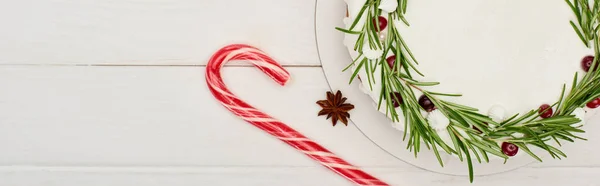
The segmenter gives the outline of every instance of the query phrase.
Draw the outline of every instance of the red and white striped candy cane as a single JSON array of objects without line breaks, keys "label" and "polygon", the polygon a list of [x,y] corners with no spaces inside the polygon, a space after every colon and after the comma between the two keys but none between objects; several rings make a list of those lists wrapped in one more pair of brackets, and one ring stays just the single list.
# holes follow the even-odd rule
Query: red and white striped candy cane
[{"label": "red and white striped candy cane", "polygon": [[218,101],[229,110],[241,118],[268,133],[288,144],[338,174],[358,185],[371,186],[383,186],[387,184],[363,171],[347,162],[323,147],[285,124],[262,112],[256,109],[239,98],[229,91],[223,82],[220,71],[224,64],[230,61],[237,60],[246,60],[250,62],[273,79],[279,84],[284,85],[289,80],[290,76],[286,70],[274,60],[258,49],[251,46],[239,44],[227,46],[221,49],[213,55],[207,65],[206,72],[206,79],[209,89]]}]

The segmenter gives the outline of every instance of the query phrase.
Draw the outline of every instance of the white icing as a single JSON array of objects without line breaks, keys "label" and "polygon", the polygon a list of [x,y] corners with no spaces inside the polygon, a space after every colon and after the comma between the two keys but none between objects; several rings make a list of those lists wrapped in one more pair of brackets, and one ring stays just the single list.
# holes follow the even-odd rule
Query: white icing
[{"label": "white icing", "polygon": [[515,133],[511,135],[516,138],[521,138],[525,136],[523,133]]},{"label": "white icing", "polygon": [[581,120],[582,121],[576,124],[573,124],[574,127],[579,127],[585,125],[585,117],[586,111],[582,108],[578,108],[573,111],[572,115],[576,116],[574,117]]},{"label": "white icing", "polygon": [[437,133],[442,140],[443,141],[447,144],[447,145],[452,147],[453,143],[453,142],[447,130],[441,130],[443,131],[438,131]]},{"label": "white icing", "polygon": [[[441,82],[440,86],[424,87],[428,91],[451,93],[462,93],[463,97],[444,97],[445,100],[467,105],[488,113],[496,122],[501,122],[509,115],[524,113],[537,108],[542,104],[550,104],[558,100],[563,83],[569,84],[575,72],[581,71],[579,61],[583,56],[593,53],[591,49],[586,49],[568,23],[573,18],[573,14],[567,5],[559,1],[536,0],[512,2],[471,0],[452,1],[421,0],[412,2],[409,6],[410,10],[406,16],[411,23],[410,29],[401,20],[387,20],[397,27],[420,64],[416,67],[427,76],[414,78],[421,81]],[[359,75],[362,79],[362,89],[378,102],[381,89],[377,78],[371,79],[372,87],[370,89],[365,71],[360,71]],[[367,0],[344,0],[348,3],[349,18],[344,20],[348,29]],[[344,42],[352,58],[356,59],[360,54],[353,50],[358,36],[347,34]],[[365,56],[371,59],[377,51],[366,51]],[[402,130],[404,126],[401,119],[399,123],[394,123],[395,128]],[[359,20],[356,28],[362,28],[365,20]],[[372,76],[380,77],[380,71],[375,71]],[[544,4],[543,8],[530,9],[539,5]],[[461,7],[460,11],[446,7]],[[577,118],[581,117],[581,111],[577,111]],[[391,8],[386,5],[379,8],[385,9]],[[385,105],[379,111],[385,113]],[[432,11],[436,14],[445,16],[432,16]]]},{"label": "white icing", "polygon": [[420,111],[422,116],[423,115],[424,117],[428,117],[429,113],[426,111],[422,109]]},{"label": "white icing", "polygon": [[442,130],[446,130],[446,127],[450,124],[450,120],[442,113],[438,110],[433,110],[427,117],[427,119],[430,126],[431,127],[435,130],[438,131]]},{"label": "white icing", "polygon": [[488,112],[488,116],[494,121],[498,123],[499,123],[505,120],[506,118],[506,112],[505,108],[499,105],[495,105],[491,107]]},{"label": "white icing", "polygon": [[365,42],[365,44],[362,49],[363,51],[363,55],[367,58],[372,60],[377,59],[381,57],[383,53],[383,50],[374,48],[371,48],[368,43],[369,42]]},{"label": "white icing", "polygon": [[379,41],[385,41],[387,36],[387,29],[385,29],[381,31],[378,33],[379,38]]},{"label": "white icing", "polygon": [[381,0],[378,8],[386,12],[391,12],[395,11],[398,5],[398,4],[397,0]]},{"label": "white icing", "polygon": [[[352,20],[356,20],[355,19],[365,3],[366,3],[367,0],[345,0],[347,5],[349,18]],[[356,26],[356,28],[362,28],[363,24],[364,26],[364,21],[359,21]],[[349,26],[351,25],[347,24],[349,28]]]}]

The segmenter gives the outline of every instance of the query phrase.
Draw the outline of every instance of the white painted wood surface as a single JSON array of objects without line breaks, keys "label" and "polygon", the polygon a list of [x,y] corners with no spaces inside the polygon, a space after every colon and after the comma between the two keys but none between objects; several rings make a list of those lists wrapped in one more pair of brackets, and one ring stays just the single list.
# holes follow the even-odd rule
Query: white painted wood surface
[{"label": "white painted wood surface", "polygon": [[0,4],[0,21],[2,28],[0,32],[0,64],[138,64],[173,65],[203,65],[213,52],[223,46],[235,42],[249,43],[269,50],[286,64],[317,65],[318,61],[314,37],[314,0],[260,0],[256,1],[206,0],[182,0],[178,1],[162,0],[80,0],[76,1],[66,0],[22,0],[18,1],[2,0]]},{"label": "white painted wood surface", "polygon": [[[331,127],[329,121],[315,116],[320,108],[313,102],[324,97],[324,92],[329,89],[320,68],[314,41],[313,21],[314,0],[287,0],[225,1],[221,0],[183,1],[149,0],[109,1],[28,0],[24,1],[0,1],[0,82],[0,185],[14,186],[145,185],[289,185],[293,186],[316,185],[340,186],[350,184],[278,141],[230,114],[215,101],[205,86],[203,65],[215,49],[230,42],[243,42],[259,46],[287,65],[294,79],[287,86],[281,87],[252,67],[227,67],[224,71],[225,81],[236,94],[319,142],[326,147],[377,176],[395,185],[469,185],[465,177],[448,176],[425,171],[393,158],[372,144],[354,125]],[[597,158],[599,138],[590,135],[590,142],[580,142],[568,151],[570,158],[562,161],[551,160],[507,173],[476,178],[474,185],[600,185],[600,162]],[[598,127],[593,126],[591,134],[598,133]]]}]

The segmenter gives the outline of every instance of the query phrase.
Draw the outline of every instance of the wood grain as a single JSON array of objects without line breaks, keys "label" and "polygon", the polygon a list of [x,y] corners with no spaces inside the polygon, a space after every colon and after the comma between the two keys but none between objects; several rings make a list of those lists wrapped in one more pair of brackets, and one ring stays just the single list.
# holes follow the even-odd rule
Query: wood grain
[{"label": "wood grain", "polygon": [[[158,184],[180,185],[199,184],[235,185],[241,183],[245,185],[314,185],[318,179],[329,185],[346,185],[347,183],[305,157],[232,115],[214,101],[204,83],[204,67],[86,67],[1,66],[0,71],[0,108],[0,146],[4,148],[0,154],[0,185],[43,185],[50,183],[65,185],[80,183],[101,184],[106,182],[97,180],[117,180],[114,185],[144,184],[154,180]],[[374,145],[353,125],[332,127],[329,121],[315,115],[319,109],[314,100],[322,99],[328,87],[320,68],[289,68],[293,80],[286,87],[280,87],[254,68],[230,67],[224,69],[225,81],[236,94],[309,136],[353,163],[366,168],[377,176],[398,184],[407,182],[422,185],[449,183],[459,185],[467,183],[467,178],[442,175],[421,170],[392,157]],[[563,185],[575,177],[579,186],[600,183],[597,177],[600,161],[589,154],[599,153],[594,146],[598,139],[593,137],[590,142],[580,142],[567,151],[572,159],[538,164],[509,173],[477,178],[478,182],[487,185],[504,185],[513,177],[518,183],[543,183],[547,185]],[[224,179],[235,176],[237,181]]]},{"label": "wood grain", "polygon": [[24,0],[22,1],[0,1],[0,22],[2,26],[0,33],[0,64],[98,64],[121,65],[125,64],[136,65],[203,65],[214,51],[227,44],[236,43],[252,44],[272,54],[284,64],[307,65],[319,65],[314,34],[314,0],[255,0],[251,1],[195,0],[172,1],[166,0],[135,0],[121,1],[107,0],[103,1],[85,0],[74,1],[66,0]]},{"label": "wood grain", "polygon": [[[23,186],[37,186],[80,185],[84,184],[90,186],[113,185],[134,185],[157,186],[170,185],[185,186],[208,185],[233,185],[256,186],[272,185],[301,186],[315,185],[342,186],[350,185],[347,181],[335,176],[331,176],[321,167],[208,167],[194,168],[85,168],[73,167],[47,167],[43,168],[21,168],[16,171],[10,171],[0,170],[0,185]],[[473,184],[468,183],[467,178],[456,176],[450,176],[421,171],[416,169],[366,167],[367,170],[376,174],[393,185],[428,186],[494,186],[517,185],[538,185],[561,186],[565,185],[588,186],[600,186],[600,169],[596,168],[583,169],[567,168],[525,168],[514,171],[493,176],[477,177]]]},{"label": "wood grain", "polygon": [[[278,86],[254,68],[229,67],[224,70],[225,81],[235,93],[257,107],[285,122],[344,158],[394,185],[458,186],[467,185],[468,178],[443,175],[419,169],[389,155],[370,142],[352,123],[347,127],[340,125],[334,127],[322,117],[316,117],[319,107],[313,102],[324,97],[329,88],[320,68],[307,68],[320,66],[314,39],[314,0],[255,0],[251,1],[191,0],[170,1],[166,0],[77,0],[23,0],[19,1],[0,1],[0,112],[0,186],[46,186],[113,185],[118,186],[141,185],[153,186],[172,185],[278,185],[295,186],[316,185],[341,186],[349,183],[281,143],[235,117],[213,100],[204,82],[204,65],[211,54],[221,46],[232,43],[248,43],[261,48],[287,66],[302,66],[289,69],[293,80],[285,87]],[[566,160],[549,160],[507,173],[477,178],[473,186],[534,185],[562,186],[567,185],[590,186],[600,185],[600,161],[592,155],[600,153],[597,147],[600,125],[593,124],[587,129],[590,141],[578,143],[565,149],[570,158]]]},{"label": "wood grain", "polygon": [[[43,165],[261,165],[314,165],[310,160],[231,114],[214,100],[204,83],[204,68],[193,67],[1,67],[0,87],[7,87],[6,91],[0,91],[0,144],[6,153],[0,153],[0,165],[26,164]],[[402,165],[368,142],[354,127],[332,127],[330,122],[321,117],[316,117],[319,108],[314,101],[324,98],[328,88],[318,68],[291,68],[292,80],[286,87],[281,87],[254,68],[231,67],[224,71],[225,80],[235,93],[257,107],[287,123],[339,154],[351,154],[349,162],[373,161],[372,165]]]}]

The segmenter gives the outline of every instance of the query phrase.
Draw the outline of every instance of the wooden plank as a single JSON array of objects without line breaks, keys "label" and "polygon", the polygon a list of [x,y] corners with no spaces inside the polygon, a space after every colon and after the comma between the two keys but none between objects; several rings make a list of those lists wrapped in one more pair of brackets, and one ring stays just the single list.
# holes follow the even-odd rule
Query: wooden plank
[{"label": "wooden plank", "polygon": [[[0,113],[0,145],[3,149],[0,155],[0,166],[30,165],[41,166],[317,166],[312,161],[283,144],[233,116],[215,101],[207,89],[204,80],[204,67],[86,67],[1,66],[0,71]],[[236,94],[319,142],[358,166],[371,166],[405,168],[410,166],[392,157],[374,145],[353,125],[331,127],[331,123],[322,117],[316,117],[319,107],[313,102],[323,98],[328,87],[320,68],[289,68],[293,79],[286,87],[280,87],[255,68],[229,67],[224,70],[225,81]],[[566,160],[532,165],[536,167],[599,167],[600,161],[589,154],[599,154],[592,142],[579,142],[566,152],[573,157]]]},{"label": "wooden plank", "polygon": [[[204,78],[204,68],[200,67],[5,67],[0,67],[0,87],[4,87],[0,94],[0,144],[3,148],[0,158],[0,165],[199,165],[284,165],[297,166],[314,165],[314,163],[285,145],[232,115],[215,101],[207,89]],[[391,166],[404,164],[375,147],[353,126],[346,127],[342,125],[331,127],[331,122],[315,115],[321,109],[315,104],[316,100],[323,99],[328,88],[320,68],[290,68],[293,80],[285,87],[280,87],[255,68],[231,67],[224,70],[225,80],[232,90],[250,103],[278,118],[337,153],[344,155],[352,162]]]},{"label": "wooden plank", "polygon": [[[73,186],[86,185],[91,186],[102,185],[125,186],[134,185],[157,186],[167,185],[180,186],[215,185],[246,185],[250,186],[275,185],[298,186],[314,185],[345,186],[351,184],[321,167],[223,167],[201,168],[155,168],[151,167],[139,168],[106,168],[56,167],[14,168],[8,169],[4,168],[0,169],[0,185],[23,186],[34,186],[38,185],[49,186]],[[481,186],[530,185],[561,186],[566,185],[589,186],[600,186],[600,168],[577,169],[573,168],[524,168],[512,172],[476,178],[474,184],[469,184],[467,177],[451,176],[428,172],[413,168],[404,169],[400,168],[374,168],[366,168],[392,185],[431,186],[462,186],[466,185]]]},{"label": "wooden plank", "polygon": [[314,0],[268,0],[238,1],[206,0],[199,1],[195,0],[170,1],[166,0],[132,1],[101,1],[83,0],[79,1],[61,0],[25,0],[21,1],[0,1],[0,20],[2,27],[0,34],[0,64],[104,64],[121,65],[126,64],[143,65],[204,65],[212,53],[222,46],[233,43],[245,43],[255,45],[274,55],[284,63],[291,65],[318,65],[318,60],[314,32]]}]

